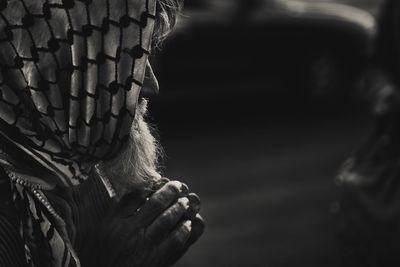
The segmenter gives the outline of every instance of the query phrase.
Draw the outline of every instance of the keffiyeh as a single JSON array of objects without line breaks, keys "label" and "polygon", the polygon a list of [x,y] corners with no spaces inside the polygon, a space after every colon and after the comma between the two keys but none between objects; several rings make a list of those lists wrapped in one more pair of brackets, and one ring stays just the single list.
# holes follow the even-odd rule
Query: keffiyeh
[{"label": "keffiyeh", "polygon": [[44,266],[32,259],[31,251],[42,244],[52,260],[47,266],[79,266],[79,262],[72,248],[65,229],[65,221],[54,211],[46,197],[45,191],[58,186],[74,186],[85,180],[94,164],[101,160],[112,158],[120,149],[127,142],[145,72],[145,68],[150,49],[155,18],[156,0],[0,0],[0,137],[21,153],[25,153],[34,162],[44,167],[52,177],[40,176],[24,171],[24,164],[12,152],[0,159],[1,164],[11,179],[15,205],[21,216],[21,236],[25,243],[27,262],[32,266]]},{"label": "keffiyeh", "polygon": [[120,150],[129,137],[129,130],[135,114],[136,105],[145,72],[145,67],[150,48],[155,16],[155,0],[95,0],[34,0],[2,0],[0,6],[0,113],[1,129],[4,134],[42,164],[58,173],[62,185],[76,185],[85,175],[86,164],[111,157]]}]

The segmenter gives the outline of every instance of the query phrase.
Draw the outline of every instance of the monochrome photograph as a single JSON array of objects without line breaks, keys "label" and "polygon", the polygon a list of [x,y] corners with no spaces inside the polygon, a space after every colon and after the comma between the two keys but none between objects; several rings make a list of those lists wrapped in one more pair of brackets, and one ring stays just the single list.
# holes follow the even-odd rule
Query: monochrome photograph
[{"label": "monochrome photograph", "polygon": [[400,265],[400,117],[400,1],[394,0],[0,0],[0,267],[321,267],[385,267]]}]

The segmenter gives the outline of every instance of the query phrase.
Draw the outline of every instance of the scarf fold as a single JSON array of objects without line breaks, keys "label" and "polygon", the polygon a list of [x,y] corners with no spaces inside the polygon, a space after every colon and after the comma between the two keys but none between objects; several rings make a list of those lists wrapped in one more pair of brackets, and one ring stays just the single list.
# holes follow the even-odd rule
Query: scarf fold
[{"label": "scarf fold", "polygon": [[[54,194],[58,188],[43,182],[43,180],[27,172],[27,168],[22,166],[22,164],[14,164],[13,157],[0,150],[0,165],[10,179],[13,202],[19,216],[20,224],[20,234],[25,246],[25,255],[28,266],[33,267],[56,267],[80,266],[80,262],[73,245],[77,232],[68,232],[68,230],[75,229],[72,214],[67,212],[59,213],[48,198],[48,194]],[[100,197],[100,192],[102,192],[102,198],[93,203],[99,205],[107,199],[107,203],[111,201],[115,196],[115,191],[107,177],[105,176],[100,167],[96,165],[94,169],[96,176],[90,179],[94,179],[98,177],[99,181],[89,184],[98,188],[95,196]],[[67,211],[70,209],[69,205],[77,205],[65,202],[68,206]],[[92,190],[86,191],[94,196]],[[95,209],[101,209],[94,206]]]},{"label": "scarf fold", "polygon": [[5,166],[3,157],[0,163],[11,180],[11,188],[14,204],[20,219],[19,231],[24,244],[26,262],[29,267],[51,267],[55,266],[60,267],[79,267],[80,263],[67,232],[67,228],[65,220],[56,211],[44,193],[45,188],[40,184],[32,183],[32,179],[26,179],[26,176],[22,176],[16,171],[17,167],[13,165],[12,170],[9,163]]},{"label": "scarf fold", "polygon": [[156,0],[104,0],[100,1],[18,0],[8,0],[0,6],[0,131],[33,158],[58,176],[56,184],[66,186],[74,186],[85,180],[93,165],[102,160],[113,158],[128,141],[130,129],[135,115],[138,98],[144,79],[147,60],[151,47],[151,42],[155,20]]},{"label": "scarf fold", "polygon": [[[127,142],[145,72],[146,63],[150,50],[155,18],[156,0],[103,0],[99,1],[65,0],[0,0],[0,140],[3,152],[0,156],[0,164],[11,179],[13,200],[20,217],[20,233],[25,245],[26,259],[29,266],[44,267],[81,266],[67,234],[65,221],[52,207],[44,192],[55,188],[76,186],[87,179],[90,172],[98,162],[114,157]],[[106,188],[108,182],[102,178]]]}]

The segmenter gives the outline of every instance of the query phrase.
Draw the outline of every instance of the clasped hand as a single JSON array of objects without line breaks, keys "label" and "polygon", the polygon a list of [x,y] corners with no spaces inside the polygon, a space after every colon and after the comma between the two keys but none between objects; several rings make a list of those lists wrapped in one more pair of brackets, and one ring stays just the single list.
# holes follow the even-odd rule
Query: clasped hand
[{"label": "clasped hand", "polygon": [[169,181],[144,201],[134,194],[125,196],[100,226],[95,228],[99,231],[89,253],[93,256],[83,259],[82,266],[127,267],[159,267],[170,266],[176,262],[201,235],[204,229],[204,223],[202,218],[198,213],[200,209],[200,199],[196,194],[190,193],[186,185],[177,181]]}]

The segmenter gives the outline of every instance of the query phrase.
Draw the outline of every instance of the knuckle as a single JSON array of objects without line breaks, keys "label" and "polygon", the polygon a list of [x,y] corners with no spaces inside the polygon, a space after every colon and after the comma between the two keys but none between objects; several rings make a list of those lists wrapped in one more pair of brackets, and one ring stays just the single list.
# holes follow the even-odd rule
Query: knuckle
[{"label": "knuckle", "polygon": [[196,199],[200,202],[201,199],[200,198],[198,195],[199,194],[194,193],[190,193],[189,196],[194,199]]},{"label": "knuckle", "polygon": [[184,224],[183,222],[182,229],[183,234],[185,234],[185,235],[190,233],[192,229],[192,221],[189,220],[185,222]]},{"label": "knuckle", "polygon": [[149,201],[146,202],[145,205],[147,204],[151,204],[157,207],[157,206],[162,204],[163,202],[164,196],[165,195],[161,192],[153,194],[150,198]]},{"label": "knuckle", "polygon": [[201,204],[201,201],[199,197],[195,194],[190,194],[188,197],[190,201],[191,204],[196,207],[200,208]]},{"label": "knuckle", "polygon": [[188,198],[187,197],[183,197],[183,198],[178,199],[177,203],[179,207],[179,208],[187,210],[187,208],[188,210],[190,206],[189,204],[190,202]]},{"label": "knuckle", "polygon": [[179,194],[181,191],[182,187],[182,183],[178,181],[171,181],[166,184],[166,188],[167,190],[172,192],[176,194]]},{"label": "knuckle", "polygon": [[187,240],[192,228],[192,222],[190,221],[185,221],[187,222],[183,223],[177,232],[175,236],[175,238],[179,243],[183,243]]},{"label": "knuckle", "polygon": [[173,206],[166,211],[162,217],[164,217],[164,220],[167,221],[173,220],[179,212],[179,209],[177,205],[175,205]]},{"label": "knuckle", "polygon": [[187,192],[188,194],[189,190],[189,186],[188,188],[187,184],[183,183],[181,183],[182,189],[183,192]]}]

